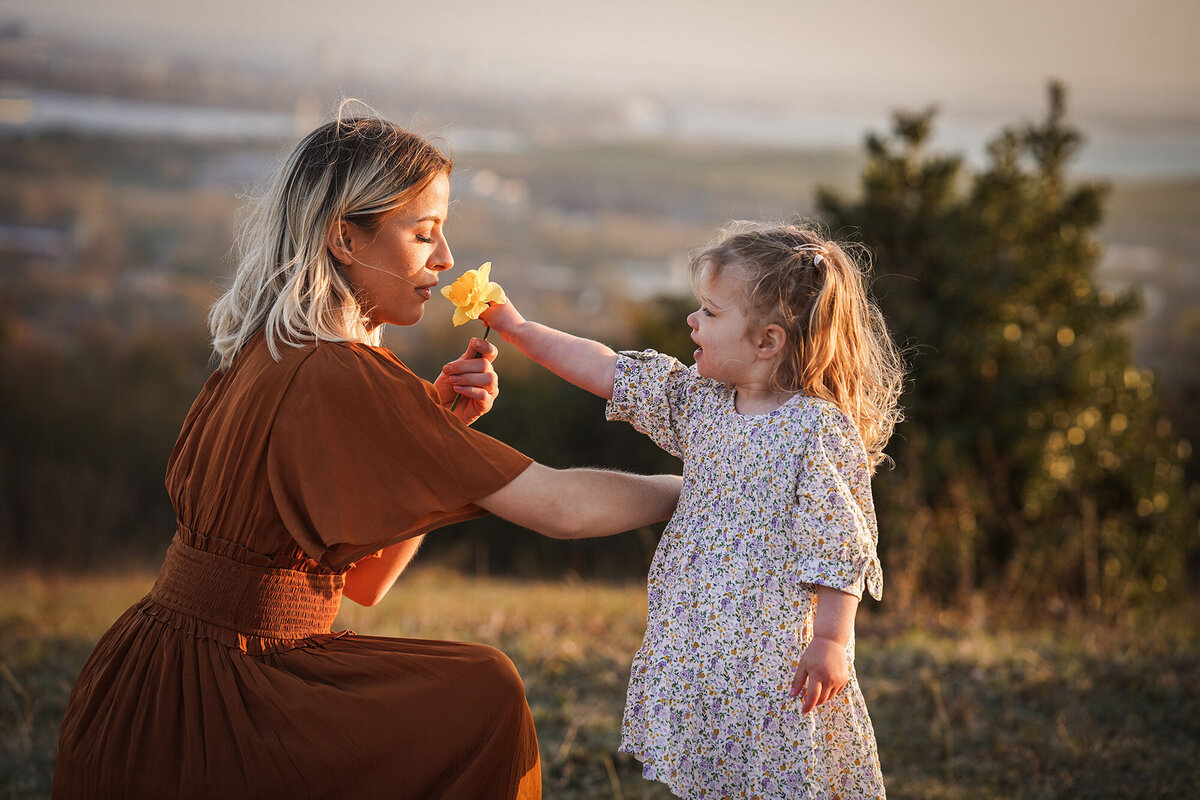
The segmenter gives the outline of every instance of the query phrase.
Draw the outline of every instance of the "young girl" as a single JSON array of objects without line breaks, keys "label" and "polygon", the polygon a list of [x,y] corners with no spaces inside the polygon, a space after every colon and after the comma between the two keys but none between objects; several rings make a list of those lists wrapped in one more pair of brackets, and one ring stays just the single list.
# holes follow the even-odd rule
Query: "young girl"
[{"label": "young girl", "polygon": [[684,491],[658,546],[648,577],[648,629],[632,666],[620,748],[644,761],[643,776],[664,782],[680,797],[873,798],[885,796],[873,731],[853,667],[853,620],[864,589],[879,599],[882,588],[870,478],[897,421],[902,368],[877,307],[868,299],[863,273],[844,249],[799,225],[765,226],[740,223],[691,259],[692,282],[702,306],[687,318],[696,348],[693,368],[653,351],[619,354],[602,345],[525,320],[511,304],[489,308],[482,319],[529,357],[582,388],[609,399],[608,418],[628,421],[683,461]]}]

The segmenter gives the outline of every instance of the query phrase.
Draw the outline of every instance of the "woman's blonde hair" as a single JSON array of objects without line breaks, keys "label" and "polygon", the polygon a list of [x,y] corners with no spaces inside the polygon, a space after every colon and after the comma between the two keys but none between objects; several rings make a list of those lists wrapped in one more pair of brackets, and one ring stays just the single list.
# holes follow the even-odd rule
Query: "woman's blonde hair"
[{"label": "woman's blonde hair", "polygon": [[[871,470],[887,458],[883,451],[902,415],[898,402],[905,372],[900,352],[889,336],[882,313],[869,295],[866,274],[870,263],[864,248],[827,241],[814,225],[735,222],[720,232],[715,242],[691,255],[691,276],[694,284],[732,268],[747,282],[743,309],[753,325],[778,324],[786,334],[785,348],[770,378],[772,390],[800,392],[833,402],[852,419],[863,441]],[[856,250],[862,263],[852,255]]]},{"label": "woman's blonde hair", "polygon": [[379,345],[382,326],[370,331],[367,317],[325,243],[332,224],[342,219],[371,234],[377,231],[385,215],[418,195],[439,174],[449,173],[453,162],[428,141],[394,124],[374,116],[343,117],[340,110],[337,119],[314,130],[299,143],[272,180],[266,193],[253,202],[241,227],[236,248],[238,262],[232,286],[212,306],[208,319],[214,348],[221,369],[227,369],[246,343],[262,328],[273,358],[280,360],[279,343],[298,345],[310,341],[355,341]]}]

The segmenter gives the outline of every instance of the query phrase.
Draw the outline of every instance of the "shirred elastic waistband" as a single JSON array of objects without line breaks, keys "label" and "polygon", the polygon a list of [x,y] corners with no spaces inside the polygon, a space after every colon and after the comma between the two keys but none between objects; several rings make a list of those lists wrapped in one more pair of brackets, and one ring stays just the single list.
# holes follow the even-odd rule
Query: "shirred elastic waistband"
[{"label": "shirred elastic waistband", "polygon": [[150,593],[150,599],[163,606],[206,622],[252,636],[282,639],[296,639],[329,632],[338,612],[345,576],[250,565],[188,546],[177,535],[170,546],[156,582]]}]

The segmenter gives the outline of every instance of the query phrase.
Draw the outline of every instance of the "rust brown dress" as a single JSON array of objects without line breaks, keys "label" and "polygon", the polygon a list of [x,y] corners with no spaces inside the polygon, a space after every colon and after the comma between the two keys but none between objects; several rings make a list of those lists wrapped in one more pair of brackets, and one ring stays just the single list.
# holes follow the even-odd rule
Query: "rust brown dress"
[{"label": "rust brown dress", "polygon": [[178,527],[155,587],[101,638],[77,679],[62,726],[54,786],[55,798],[540,798],[539,750],[521,679],[503,652],[478,644],[374,637],[331,631],[348,568],[392,543],[485,512],[471,503],[505,485],[530,464],[528,457],[460,423],[438,406],[433,387],[410,372],[389,350],[352,343],[283,347],[281,363],[273,361],[260,333],[225,371],[211,376],[186,419],[168,467],[166,484],[178,516]]}]

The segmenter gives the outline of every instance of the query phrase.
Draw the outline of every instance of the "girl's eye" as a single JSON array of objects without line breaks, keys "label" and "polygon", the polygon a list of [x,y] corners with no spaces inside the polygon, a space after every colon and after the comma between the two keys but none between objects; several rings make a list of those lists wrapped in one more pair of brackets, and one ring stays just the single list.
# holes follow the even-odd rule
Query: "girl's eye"
[{"label": "girl's eye", "polygon": [[710,317],[714,316],[712,312],[706,307],[701,307],[701,311],[705,316],[709,316]]}]

